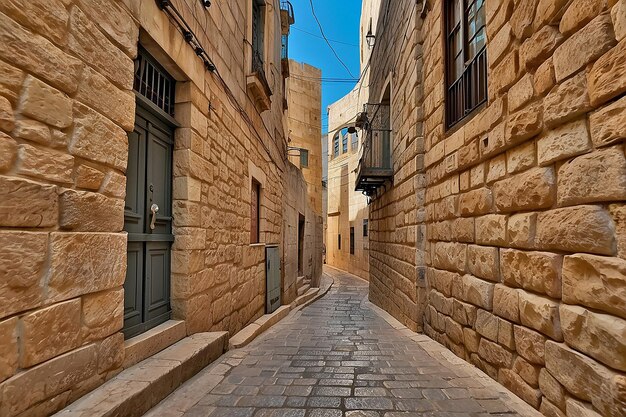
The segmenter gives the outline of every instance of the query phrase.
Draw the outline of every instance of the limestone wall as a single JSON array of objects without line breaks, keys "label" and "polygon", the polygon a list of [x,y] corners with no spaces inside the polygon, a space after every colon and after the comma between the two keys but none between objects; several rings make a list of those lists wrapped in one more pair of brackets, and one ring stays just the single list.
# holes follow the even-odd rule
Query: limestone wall
[{"label": "limestone wall", "polygon": [[[363,105],[367,100],[367,89],[352,91],[342,98],[328,107],[329,126],[328,141],[328,210],[326,238],[326,260],[329,265],[348,271],[364,279],[369,279],[369,224],[367,237],[363,235],[363,221],[368,219],[367,198],[360,192],[355,191],[356,177],[356,171],[361,153],[362,137],[358,132],[358,144],[353,148],[349,138],[347,152],[343,154],[341,139],[339,155],[334,157],[333,140],[336,134],[346,127],[353,124],[358,112],[362,111]],[[354,227],[354,254],[350,253],[350,227]],[[342,240],[340,250],[338,245],[339,234]]]},{"label": "limestone wall", "polygon": [[[505,385],[532,406],[549,416],[617,416],[626,414],[626,312],[624,303],[626,283],[626,160],[625,155],[626,115],[626,1],[486,0],[489,102],[455,129],[446,130],[444,123],[444,77],[443,0],[430,1],[426,18],[406,23],[413,2],[392,2],[389,11],[381,4],[378,28],[388,14],[391,28],[377,35],[371,70],[370,101],[375,100],[390,73],[392,91],[394,179],[376,195],[371,206],[372,233],[370,246],[371,272],[370,298],[403,321],[423,327],[424,332]],[[421,267],[426,266],[427,298],[412,297]],[[419,225],[426,222],[426,233]]]},{"label": "limestone wall", "polygon": [[415,9],[417,5],[412,2],[390,2],[372,0],[363,2],[363,11],[374,15],[376,43],[372,51],[369,73],[369,103],[380,103],[386,88],[391,88],[391,149],[394,174],[392,179],[373,196],[370,208],[370,300],[388,311],[404,324],[414,330],[421,330],[425,293],[422,288],[425,284],[424,252],[425,248],[424,188],[423,159],[424,150],[423,127],[423,114],[421,110],[423,83],[421,69],[423,62],[420,30],[421,22]]},{"label": "limestone wall", "polygon": [[[124,360],[123,315],[123,286],[126,268],[126,234],[122,232],[128,148],[127,134],[134,126],[133,61],[140,42],[177,81],[174,117],[180,126],[176,131],[173,164],[173,246],[171,272],[171,302],[174,318],[186,321],[187,333],[224,329],[232,334],[264,313],[265,291],[264,245],[250,245],[250,206],[252,177],[261,183],[261,243],[282,245],[282,259],[290,253],[283,245],[286,186],[306,189],[302,176],[294,176],[287,160],[280,52],[280,27],[278,1],[267,0],[265,20],[265,74],[272,93],[269,110],[262,112],[247,86],[251,69],[251,2],[235,0],[205,10],[197,0],[173,0],[213,61],[224,81],[206,71],[202,62],[154,0],[28,0],[0,1],[0,240],[0,416],[49,415],[118,373]],[[242,113],[233,104],[233,99],[242,106]]]}]

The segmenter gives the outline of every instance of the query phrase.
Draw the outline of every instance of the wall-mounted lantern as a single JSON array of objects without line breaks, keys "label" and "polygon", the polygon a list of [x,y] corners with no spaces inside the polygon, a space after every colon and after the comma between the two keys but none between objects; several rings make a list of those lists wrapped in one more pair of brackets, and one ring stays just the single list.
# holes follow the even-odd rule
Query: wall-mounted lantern
[{"label": "wall-mounted lantern", "polygon": [[369,48],[372,48],[375,44],[376,37],[372,32],[370,28],[366,36],[366,42]]}]

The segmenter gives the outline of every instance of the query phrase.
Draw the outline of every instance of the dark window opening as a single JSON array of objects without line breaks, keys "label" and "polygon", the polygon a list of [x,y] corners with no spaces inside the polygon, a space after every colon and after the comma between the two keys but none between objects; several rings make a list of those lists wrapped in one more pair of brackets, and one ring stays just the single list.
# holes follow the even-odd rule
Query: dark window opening
[{"label": "dark window opening", "polygon": [[253,244],[260,242],[260,204],[261,186],[259,182],[254,179],[253,178],[251,188],[251,238],[250,242]]},{"label": "dark window opening", "polygon": [[252,0],[252,66],[253,72],[257,72],[264,73],[264,14],[265,8],[263,0]]},{"label": "dark window opening", "polygon": [[459,122],[487,100],[487,65],[485,13],[484,0],[453,0],[446,3],[445,11],[446,17],[446,84],[447,88],[446,97],[446,121],[448,129]]},{"label": "dark window opening", "polygon": [[368,219],[364,219],[363,222],[363,237],[367,237],[368,235]]},{"label": "dark window opening", "polygon": [[350,227],[350,254],[354,255],[355,251],[355,234],[354,227]]},{"label": "dark window opening", "polygon": [[303,168],[307,168],[309,165],[309,151],[306,149],[300,149],[300,167]]},{"label": "dark window opening", "polygon": [[354,153],[358,151],[359,142],[358,135],[355,133],[351,133],[351,149],[352,153]]},{"label": "dark window opening", "polygon": [[300,276],[304,275],[303,266],[304,245],[305,233],[305,217],[301,214],[299,215],[298,232],[298,275]]},{"label": "dark window opening", "polygon": [[341,250],[341,234],[339,234],[338,237],[338,250]]}]

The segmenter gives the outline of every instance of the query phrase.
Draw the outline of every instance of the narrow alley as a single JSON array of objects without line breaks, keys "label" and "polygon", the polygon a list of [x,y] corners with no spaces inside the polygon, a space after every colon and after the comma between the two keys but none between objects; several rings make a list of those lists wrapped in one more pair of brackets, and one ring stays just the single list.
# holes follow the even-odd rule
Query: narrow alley
[{"label": "narrow alley", "polygon": [[398,322],[367,301],[367,283],[353,275],[330,269],[334,277],[334,285],[326,296],[282,321],[245,348],[229,351],[222,358],[190,380],[148,413],[148,417],[279,417],[359,417],[434,416],[531,415],[538,414],[494,381],[425,336],[410,332]]}]

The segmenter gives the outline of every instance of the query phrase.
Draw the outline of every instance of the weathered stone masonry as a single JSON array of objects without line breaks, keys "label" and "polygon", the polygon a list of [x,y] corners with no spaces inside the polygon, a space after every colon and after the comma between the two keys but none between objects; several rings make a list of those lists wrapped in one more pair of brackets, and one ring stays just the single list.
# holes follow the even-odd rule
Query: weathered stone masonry
[{"label": "weathered stone masonry", "polygon": [[[209,73],[178,30],[153,0],[12,0],[0,2],[0,244],[0,416],[50,415],[120,372],[124,359],[123,320],[127,238],[123,231],[129,132],[133,130],[136,100],[132,91],[134,62],[140,43],[176,80],[175,130],[173,166],[173,235],[171,274],[172,318],[185,321],[187,334],[224,329],[232,334],[264,313],[265,297],[264,244],[279,244],[283,261],[292,236],[284,232],[283,208],[297,200],[299,211],[311,210],[302,173],[287,162],[280,53],[281,22],[278,1],[265,2],[265,73],[272,96],[260,98],[249,92],[251,60],[251,2],[239,0],[205,10],[199,1],[179,0],[174,2],[214,62],[222,78],[253,124],[247,124],[215,74]],[[253,176],[261,185],[261,245],[250,245],[250,189]],[[321,247],[311,246],[309,274],[320,274]],[[297,295],[297,287],[283,285],[283,303],[289,303]],[[259,100],[268,102],[270,110],[261,112]],[[285,283],[297,278],[282,276]]]},{"label": "weathered stone masonry", "polygon": [[[431,1],[423,20],[416,12],[407,24],[413,2],[391,2],[388,13],[382,3],[379,24],[387,13],[394,24],[376,39],[380,60],[372,60],[372,91],[374,101],[390,71],[392,75],[394,180],[372,203],[371,299],[406,323],[416,322],[424,332],[508,387],[532,406],[549,416],[617,416],[626,414],[626,215],[626,163],[624,143],[626,136],[626,1],[486,0],[489,102],[459,128],[446,131],[444,123],[444,56],[442,0]],[[419,280],[419,267],[425,265],[428,296],[423,305],[408,303]],[[409,242],[406,256],[398,249],[405,236],[402,228],[426,222],[425,234]],[[417,181],[406,182],[405,166]],[[376,245],[384,236],[392,245]],[[395,266],[411,266],[400,274]],[[388,70],[387,61],[400,62]],[[423,163],[418,155],[423,141]],[[412,253],[417,253],[416,264],[411,264]]]}]

